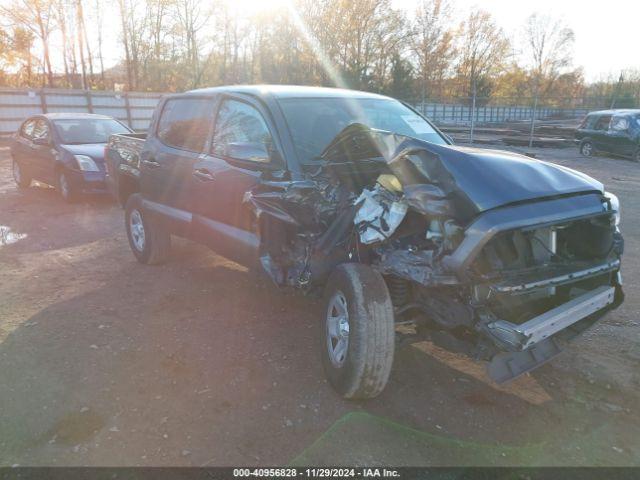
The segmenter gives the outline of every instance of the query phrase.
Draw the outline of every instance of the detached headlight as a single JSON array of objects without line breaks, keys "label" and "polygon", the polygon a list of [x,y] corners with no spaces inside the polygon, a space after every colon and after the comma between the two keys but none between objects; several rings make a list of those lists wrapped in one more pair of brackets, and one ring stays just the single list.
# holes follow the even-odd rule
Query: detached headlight
[{"label": "detached headlight", "polygon": [[618,198],[615,194],[608,192],[604,192],[604,196],[609,202],[610,209],[616,211],[615,216],[615,224],[617,227],[620,223],[621,219],[620,203]]},{"label": "detached headlight", "polygon": [[97,166],[93,159],[88,156],[84,155],[74,155],[80,170],[90,172],[95,172],[99,171]]}]

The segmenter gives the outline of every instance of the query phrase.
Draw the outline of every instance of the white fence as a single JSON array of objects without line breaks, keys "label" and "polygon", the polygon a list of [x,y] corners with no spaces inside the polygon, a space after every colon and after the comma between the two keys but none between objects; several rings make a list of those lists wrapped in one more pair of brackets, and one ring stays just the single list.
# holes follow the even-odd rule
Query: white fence
[{"label": "white fence", "polygon": [[22,121],[29,116],[41,113],[58,113],[62,112],[79,113],[93,113],[111,116],[125,123],[135,130],[142,131],[147,129],[154,109],[162,94],[158,93],[97,91],[51,89],[0,89],[0,135],[9,135],[17,130]]}]

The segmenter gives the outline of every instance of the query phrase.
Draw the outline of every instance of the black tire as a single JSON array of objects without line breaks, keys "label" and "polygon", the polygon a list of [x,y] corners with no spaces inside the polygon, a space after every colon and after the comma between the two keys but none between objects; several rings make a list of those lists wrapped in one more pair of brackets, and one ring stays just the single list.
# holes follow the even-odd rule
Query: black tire
[{"label": "black tire", "polygon": [[12,172],[14,180],[17,186],[22,189],[25,189],[30,187],[32,179],[29,173],[14,159],[12,159]]},{"label": "black tire", "polygon": [[70,203],[75,203],[78,199],[78,194],[72,186],[68,179],[66,171],[62,168],[57,171],[56,176],[57,183],[56,184],[56,188],[65,202]]},{"label": "black tire", "polygon": [[585,140],[581,142],[580,147],[580,154],[586,157],[590,157],[593,156],[594,152],[594,148],[593,143],[589,140]]},{"label": "black tire", "polygon": [[[330,276],[325,291],[325,315],[322,327],[322,361],[327,378],[336,391],[348,399],[366,399],[375,397],[382,392],[388,380],[393,362],[395,343],[395,333],[393,307],[386,284],[382,276],[370,267],[362,264],[350,263],[338,266]],[[334,355],[339,342],[330,332],[330,324],[339,325],[334,319],[340,314],[335,307],[342,301],[337,298],[341,295],[345,299],[347,316],[346,321],[347,341],[344,356]],[[345,329],[335,326],[334,333]]]},{"label": "black tire", "polygon": [[[169,256],[171,248],[171,241],[169,233],[165,231],[156,219],[149,215],[141,208],[137,196],[130,196],[125,208],[125,226],[130,247],[136,259],[141,263],[150,265],[154,265],[164,263]],[[143,231],[137,230],[138,224],[138,220]],[[140,242],[140,233],[142,233],[142,242]]]}]

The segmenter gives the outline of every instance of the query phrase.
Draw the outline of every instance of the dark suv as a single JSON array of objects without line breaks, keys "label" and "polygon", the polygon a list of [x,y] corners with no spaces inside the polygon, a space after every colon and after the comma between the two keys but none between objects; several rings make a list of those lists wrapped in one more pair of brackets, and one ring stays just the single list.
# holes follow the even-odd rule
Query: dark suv
[{"label": "dark suv", "polygon": [[589,113],[578,128],[576,135],[576,142],[579,146],[581,154],[587,157],[593,155],[596,151],[630,158],[636,161],[640,161],[640,110],[608,110]]},{"label": "dark suv", "polygon": [[157,106],[146,140],[127,136],[109,144],[119,169],[135,178],[140,191],[127,196],[125,223],[131,249],[138,261],[146,264],[161,263],[169,255],[171,234],[191,238],[246,266],[255,266],[278,285],[311,293],[324,291],[325,305],[320,336],[324,369],[332,386],[346,398],[370,398],[380,393],[388,381],[397,340],[426,339],[488,363],[488,373],[497,382],[507,381],[542,364],[559,353],[565,344],[623,301],[619,272],[623,245],[620,232],[618,199],[592,178],[569,169],[508,152],[455,147],[432,124],[407,105],[388,97],[349,90],[278,86],[245,86],[205,89],[167,97]]}]

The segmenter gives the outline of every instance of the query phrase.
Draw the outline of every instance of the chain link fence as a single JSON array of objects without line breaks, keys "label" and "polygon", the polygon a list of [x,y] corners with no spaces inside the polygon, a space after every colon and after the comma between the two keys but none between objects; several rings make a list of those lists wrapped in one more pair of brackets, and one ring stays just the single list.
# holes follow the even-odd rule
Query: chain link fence
[{"label": "chain link fence", "polygon": [[[574,98],[542,97],[538,98],[517,97],[507,98],[483,97],[477,96],[440,99],[432,101],[408,100],[416,109],[435,123],[458,143],[489,144],[497,143],[526,146],[561,146],[571,144],[576,127],[588,112],[616,106],[616,100],[604,97]],[[137,131],[143,131],[147,128],[156,105],[164,93],[154,92],[126,92],[83,90],[41,89],[0,89],[0,136],[9,135],[16,131],[23,120],[29,116],[41,113],[58,112],[79,112],[109,115],[127,124]]]}]

